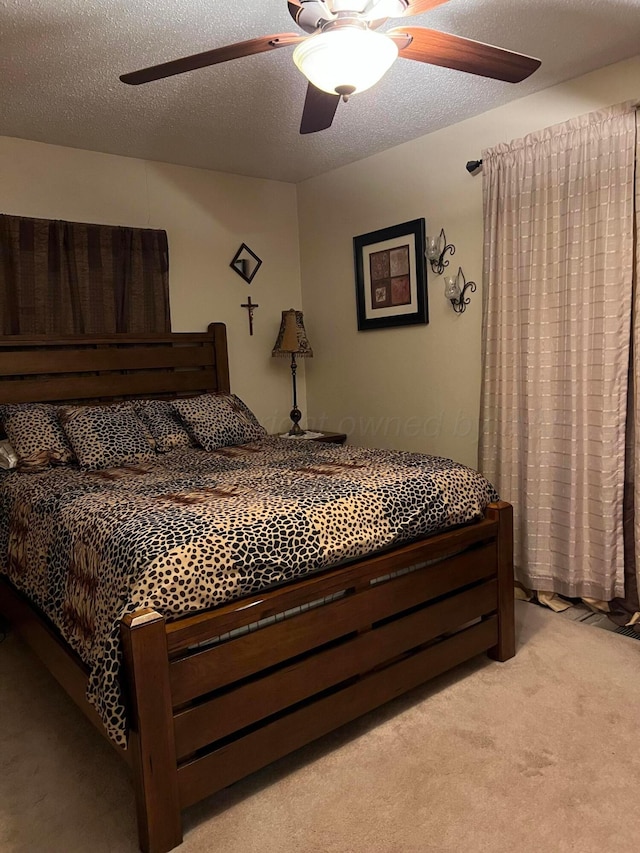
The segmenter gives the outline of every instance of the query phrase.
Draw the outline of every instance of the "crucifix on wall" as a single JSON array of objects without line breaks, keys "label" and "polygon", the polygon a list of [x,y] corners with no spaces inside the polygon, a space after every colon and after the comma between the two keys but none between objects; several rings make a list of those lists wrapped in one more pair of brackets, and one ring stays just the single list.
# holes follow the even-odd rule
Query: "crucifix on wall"
[{"label": "crucifix on wall", "polygon": [[254,313],[255,309],[259,308],[259,304],[253,304],[250,295],[247,301],[240,306],[248,310],[249,323],[249,327],[250,335],[253,335],[253,325]]}]

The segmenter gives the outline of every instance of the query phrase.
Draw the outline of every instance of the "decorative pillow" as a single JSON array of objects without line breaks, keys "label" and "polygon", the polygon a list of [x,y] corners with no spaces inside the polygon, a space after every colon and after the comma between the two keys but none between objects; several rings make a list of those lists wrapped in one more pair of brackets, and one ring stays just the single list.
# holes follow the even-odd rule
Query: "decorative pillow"
[{"label": "decorative pillow", "polygon": [[135,406],[135,401],[121,401],[121,402],[109,404],[109,408],[115,409],[117,411],[122,411],[129,415],[132,411],[138,423],[138,428],[141,429],[150,447],[155,450],[156,449],[156,440],[145,420],[140,415]]},{"label": "decorative pillow", "polygon": [[155,441],[157,451],[164,452],[181,447],[190,447],[193,443],[181,420],[169,400],[138,400],[133,403],[136,412],[149,429]]},{"label": "decorative pillow", "polygon": [[262,439],[267,433],[246,405],[235,395],[224,395],[206,394],[201,396],[173,401],[172,406],[182,419],[190,433],[201,446],[207,450],[214,450],[221,447],[243,444]]},{"label": "decorative pillow", "polygon": [[266,434],[266,430],[262,427],[254,413],[249,408],[238,396],[234,394],[228,395],[221,395],[227,397],[232,408],[240,414],[247,418],[249,422],[256,426],[261,432],[261,438]]},{"label": "decorative pillow", "polygon": [[13,448],[8,440],[2,440],[0,443],[0,468],[7,470],[10,470],[16,468],[18,464],[18,457]]},{"label": "decorative pillow", "polygon": [[90,470],[96,470],[143,462],[154,458],[155,454],[146,436],[144,427],[130,403],[121,403],[111,406],[84,406],[62,407],[59,413],[60,422],[82,468]]},{"label": "decorative pillow", "polygon": [[0,414],[7,437],[18,457],[18,470],[35,472],[42,471],[53,464],[65,464],[74,460],[74,455],[58,419],[58,407],[52,404],[40,403],[24,403],[22,404],[7,404],[0,407]]}]

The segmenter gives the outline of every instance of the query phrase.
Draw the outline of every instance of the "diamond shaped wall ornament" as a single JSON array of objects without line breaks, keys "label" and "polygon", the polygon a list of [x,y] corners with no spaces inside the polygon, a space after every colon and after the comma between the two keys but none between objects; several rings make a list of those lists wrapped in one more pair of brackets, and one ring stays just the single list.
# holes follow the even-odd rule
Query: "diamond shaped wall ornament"
[{"label": "diamond shaped wall ornament", "polygon": [[230,263],[231,268],[248,284],[250,284],[258,271],[263,261],[243,242]]}]

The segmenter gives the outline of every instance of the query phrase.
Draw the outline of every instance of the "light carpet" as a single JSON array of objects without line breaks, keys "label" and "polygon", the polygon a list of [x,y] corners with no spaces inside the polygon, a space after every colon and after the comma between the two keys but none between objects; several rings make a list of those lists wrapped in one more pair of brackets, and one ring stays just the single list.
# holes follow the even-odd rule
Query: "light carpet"
[{"label": "light carpet", "polygon": [[[594,631],[535,606],[517,602],[518,655],[505,665],[478,658],[186,811],[184,853],[481,853],[637,850],[640,833],[640,643],[608,632]],[[132,791],[126,767],[25,648],[11,634],[0,647],[0,850],[5,853],[132,853],[137,850]]]}]

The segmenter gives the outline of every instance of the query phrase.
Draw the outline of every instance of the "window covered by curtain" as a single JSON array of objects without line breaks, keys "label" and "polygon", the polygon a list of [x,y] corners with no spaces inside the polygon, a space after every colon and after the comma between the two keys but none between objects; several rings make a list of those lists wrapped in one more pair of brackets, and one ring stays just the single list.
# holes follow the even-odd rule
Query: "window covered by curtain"
[{"label": "window covered by curtain", "polygon": [[625,436],[634,254],[634,206],[635,114],[629,103],[581,117],[483,153],[485,228],[483,377],[480,453],[481,470],[515,508],[515,560],[518,579],[529,589],[607,600],[624,595],[623,503],[625,463]]},{"label": "window covered by curtain", "polygon": [[168,248],[166,232],[162,231],[0,215],[0,332],[5,335],[18,334],[41,334],[56,335],[170,331],[168,280]]}]

